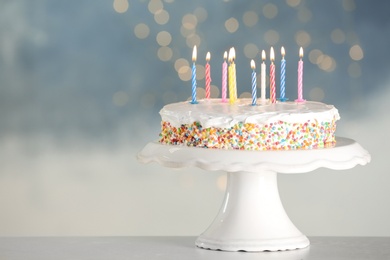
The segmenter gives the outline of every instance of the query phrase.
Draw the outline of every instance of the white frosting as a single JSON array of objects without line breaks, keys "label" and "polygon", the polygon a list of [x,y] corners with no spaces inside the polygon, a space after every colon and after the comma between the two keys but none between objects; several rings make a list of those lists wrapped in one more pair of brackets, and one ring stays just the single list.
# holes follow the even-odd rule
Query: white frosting
[{"label": "white frosting", "polygon": [[335,119],[340,119],[338,111],[334,106],[318,102],[308,101],[303,103],[289,102],[279,102],[272,104],[268,101],[264,104],[259,103],[257,106],[251,106],[251,99],[240,99],[234,104],[224,103],[219,99],[204,99],[198,101],[198,104],[191,104],[189,101],[170,104],[163,107],[160,112],[163,121],[167,121],[173,126],[178,127],[183,124],[191,124],[198,121],[205,128],[211,127],[224,128],[229,128],[240,122],[247,123],[252,123],[262,125],[277,121],[283,121],[291,123],[303,123],[309,120],[315,120],[329,122]]}]

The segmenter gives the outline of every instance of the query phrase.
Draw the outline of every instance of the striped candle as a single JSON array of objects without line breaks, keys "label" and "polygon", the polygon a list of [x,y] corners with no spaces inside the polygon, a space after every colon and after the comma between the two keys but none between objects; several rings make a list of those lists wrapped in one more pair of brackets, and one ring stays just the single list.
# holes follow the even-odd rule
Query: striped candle
[{"label": "striped candle", "polygon": [[226,95],[227,97],[227,61],[226,63],[227,57],[227,53],[225,50],[224,55],[224,61],[222,65],[222,98],[222,102],[227,102]]},{"label": "striped candle", "polygon": [[286,98],[285,95],[285,83],[286,65],[286,61],[284,57],[285,55],[285,51],[284,47],[281,47],[281,56],[282,54],[281,67],[280,84],[280,101],[284,102],[288,100]]},{"label": "striped candle", "polygon": [[255,106],[257,101],[257,82],[255,69],[255,67],[256,69],[254,60],[251,60],[251,67],[253,71],[252,72],[252,102],[252,106]]},{"label": "striped candle", "polygon": [[229,69],[228,74],[229,72],[229,98],[230,104],[234,104],[237,98],[236,79],[236,69],[234,61],[235,57],[235,52],[234,48],[231,48],[229,52],[229,63],[230,61]]},{"label": "striped candle", "polygon": [[266,66],[265,64],[266,54],[264,50],[262,52],[262,56],[261,73],[261,102],[264,103],[266,102]]},{"label": "striped candle", "polygon": [[211,81],[210,68],[210,63],[209,65],[210,57],[210,52],[207,52],[206,57],[205,74],[205,95],[206,99],[209,99],[210,97],[210,85]]},{"label": "striped candle", "polygon": [[276,94],[275,77],[275,66],[274,62],[275,56],[273,47],[271,47],[270,54],[270,58],[271,62],[270,67],[270,102],[272,103],[276,103]]},{"label": "striped candle", "polygon": [[297,98],[296,102],[302,102],[306,101],[303,98],[303,60],[302,62],[303,54],[303,48],[301,47],[299,51],[300,61],[299,59],[298,66],[298,100]]},{"label": "striped candle", "polygon": [[196,97],[196,89],[197,85],[196,80],[196,63],[195,65],[197,55],[197,51],[196,44],[193,49],[192,59],[193,63],[192,68],[192,99],[191,103],[193,104],[197,104],[198,103]]}]

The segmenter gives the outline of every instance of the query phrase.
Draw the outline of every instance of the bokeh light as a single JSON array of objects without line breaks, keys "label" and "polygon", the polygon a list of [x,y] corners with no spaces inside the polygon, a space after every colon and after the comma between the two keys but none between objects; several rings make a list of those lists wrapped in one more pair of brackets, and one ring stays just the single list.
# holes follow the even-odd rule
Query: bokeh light
[{"label": "bokeh light", "polygon": [[341,44],[345,42],[346,40],[346,36],[345,34],[341,29],[337,28],[338,29],[334,29],[331,33],[331,39],[333,43],[337,44]]},{"label": "bokeh light", "polygon": [[157,55],[160,60],[163,61],[167,61],[171,60],[173,53],[172,49],[166,46],[163,46],[159,48],[158,51]]},{"label": "bokeh light", "polygon": [[156,39],[157,43],[161,46],[167,46],[171,43],[172,37],[170,33],[166,31],[162,31],[157,34]]},{"label": "bokeh light", "polygon": [[286,0],[286,2],[289,6],[293,7],[297,7],[301,2],[301,0]]},{"label": "bokeh light", "polygon": [[255,44],[251,43],[244,45],[244,54],[247,58],[252,59],[254,59],[257,55],[259,52],[258,46]]},{"label": "bokeh light", "polygon": [[356,6],[355,1],[353,0],[342,0],[342,5],[345,11],[351,12],[355,10]]},{"label": "bokeh light", "polygon": [[265,5],[264,6],[262,10],[264,17],[269,18],[267,19],[272,19],[276,17],[278,13],[278,8],[275,4],[269,3]]},{"label": "bokeh light", "polygon": [[239,23],[237,19],[233,17],[232,17],[227,20],[226,19],[225,26],[226,30],[230,33],[233,33],[237,31],[239,27]]},{"label": "bokeh light", "polygon": [[310,100],[321,102],[325,98],[325,94],[322,88],[320,87],[315,87],[311,89],[309,93]]},{"label": "bokeh light", "polygon": [[243,22],[247,27],[251,27],[255,26],[258,22],[259,18],[257,13],[253,11],[248,11],[244,13],[243,18]]},{"label": "bokeh light", "polygon": [[298,46],[306,47],[310,45],[311,41],[311,37],[309,33],[305,31],[301,30],[295,34],[295,40]]},{"label": "bokeh light", "polygon": [[128,0],[114,0],[113,5],[114,10],[118,13],[124,13],[128,10],[129,6]]},{"label": "bokeh light", "polygon": [[364,55],[362,48],[358,45],[353,45],[350,49],[349,54],[352,60],[358,61],[362,59],[363,59]]},{"label": "bokeh light", "polygon": [[144,39],[148,37],[150,33],[150,29],[149,28],[146,24],[142,23],[138,24],[134,27],[134,33],[136,37],[140,39]]},{"label": "bokeh light", "polygon": [[270,45],[276,45],[279,41],[280,37],[278,32],[274,30],[267,30],[269,31],[265,32],[264,36],[264,40]]},{"label": "bokeh light", "polygon": [[154,14],[163,9],[164,7],[163,2],[159,0],[150,0],[148,5],[148,9],[150,12],[150,13]]},{"label": "bokeh light", "polygon": [[208,13],[206,9],[202,7],[197,7],[194,11],[193,13],[196,17],[198,22],[201,22],[199,23],[206,21],[208,17]]},{"label": "bokeh light", "polygon": [[310,21],[312,18],[312,13],[308,8],[304,7],[303,7],[301,8],[300,8],[297,14],[298,18],[298,20],[302,22],[302,23],[306,23]]},{"label": "bokeh light", "polygon": [[156,12],[155,11],[154,18],[156,23],[160,25],[164,25],[164,24],[168,23],[170,17],[168,12],[166,10],[162,9],[161,9]]}]

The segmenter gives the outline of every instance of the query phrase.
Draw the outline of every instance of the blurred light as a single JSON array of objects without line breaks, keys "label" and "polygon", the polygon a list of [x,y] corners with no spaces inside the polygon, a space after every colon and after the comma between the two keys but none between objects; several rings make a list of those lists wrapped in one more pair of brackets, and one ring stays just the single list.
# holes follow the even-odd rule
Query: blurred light
[{"label": "blurred light", "polygon": [[192,14],[185,14],[182,19],[182,23],[183,27],[189,30],[194,30],[196,28],[198,21],[196,16]]},{"label": "blurred light", "polygon": [[204,99],[205,97],[205,89],[203,88],[198,87],[196,90],[196,94],[199,99]]},{"label": "blurred light", "polygon": [[182,36],[186,38],[192,34],[195,34],[195,29],[188,29],[184,27],[184,26],[183,24],[180,28],[180,32]]},{"label": "blurred light", "polygon": [[148,5],[148,9],[150,12],[150,13],[154,14],[159,11],[163,9],[164,6],[163,5],[162,1],[158,0],[150,0],[149,4]]},{"label": "blurred light", "polygon": [[337,28],[338,29],[334,29],[331,33],[331,39],[333,43],[337,44],[341,44],[345,42],[346,38],[345,34],[341,29]]},{"label": "blurred light", "polygon": [[145,24],[143,23],[139,23],[141,24],[137,24],[134,28],[134,34],[135,34],[137,38],[142,39],[148,38],[150,31],[149,27]]},{"label": "blurred light", "polygon": [[244,92],[238,96],[240,97],[238,98],[252,98],[252,94],[249,92]]},{"label": "blurred light", "polygon": [[356,6],[356,5],[354,0],[343,0],[342,3],[343,7],[345,11],[349,11],[350,12],[355,10]]},{"label": "blurred light", "polygon": [[310,51],[308,56],[309,60],[312,64],[319,64],[319,58],[322,57],[323,54],[321,50],[315,49]]},{"label": "blurred light", "polygon": [[239,23],[236,19],[232,17],[225,21],[225,27],[226,29],[229,33],[233,33],[237,31],[239,27]]},{"label": "blurred light", "polygon": [[274,45],[278,42],[280,37],[278,32],[274,30],[270,30],[268,31],[264,34],[264,38],[266,42],[270,45]]},{"label": "blurred light", "polygon": [[114,0],[113,5],[114,10],[118,13],[125,13],[128,9],[129,5],[128,0]]},{"label": "blurred light", "polygon": [[331,57],[327,55],[321,55],[318,59],[318,64],[317,64],[319,68],[325,71],[330,72],[334,70],[336,66],[336,64],[335,60]]},{"label": "blurred light", "polygon": [[298,6],[301,2],[301,0],[286,0],[286,2],[289,6],[294,7]]},{"label": "blurred light", "polygon": [[263,14],[266,18],[271,19],[275,18],[278,12],[278,9],[276,5],[269,3],[264,6],[262,12],[263,10]]},{"label": "blurred light", "polygon": [[161,46],[168,46],[171,42],[172,38],[170,33],[166,31],[162,31],[157,34],[156,39],[157,43]]},{"label": "blurred light", "polygon": [[212,98],[216,98],[220,96],[220,91],[219,87],[215,86],[216,85],[211,85],[210,88],[210,95]]},{"label": "blurred light", "polygon": [[166,24],[169,20],[169,14],[166,10],[162,9],[158,11],[154,14],[154,18],[157,24],[162,25]]},{"label": "blurred light", "polygon": [[352,59],[356,61],[358,61],[362,59],[363,59],[364,56],[363,51],[359,45],[355,45],[350,48],[349,54],[351,58]]},{"label": "blurred light", "polygon": [[325,94],[321,87],[316,87],[312,89],[311,89],[309,93],[310,99],[310,100],[317,101],[323,101],[324,97],[325,99]]},{"label": "blurred light", "polygon": [[178,71],[178,75],[181,80],[184,81],[189,81],[191,78],[191,70],[190,66],[181,66]]},{"label": "blurred light", "polygon": [[225,174],[220,176],[217,179],[216,184],[217,188],[221,191],[225,191],[226,190],[227,180],[227,175]]},{"label": "blurred light", "polygon": [[200,22],[205,22],[203,21],[207,20],[208,14],[207,10],[201,7],[199,7],[194,10],[194,14],[196,17],[199,23]]},{"label": "blurred light", "polygon": [[251,27],[257,24],[259,18],[256,12],[252,11],[248,11],[244,13],[243,18],[243,22],[247,27]]},{"label": "blurred light", "polygon": [[348,73],[351,78],[359,78],[361,76],[362,72],[360,64],[356,62],[351,63],[348,67]]},{"label": "blurred light", "polygon": [[129,100],[129,98],[128,94],[122,91],[117,91],[119,92],[114,93],[112,98],[113,102],[116,106],[123,106],[127,104]]},{"label": "blurred light", "polygon": [[298,46],[307,47],[311,42],[311,38],[309,34],[305,31],[298,31],[295,35],[295,39]]},{"label": "blurred light", "polygon": [[197,71],[196,79],[199,80],[203,80],[205,76],[205,67],[203,65],[197,64],[196,65],[196,73]]},{"label": "blurred light", "polygon": [[244,46],[244,55],[248,58],[252,59],[256,57],[259,51],[258,47],[256,47],[258,46],[252,43],[250,43]]},{"label": "blurred light", "polygon": [[304,23],[305,23],[310,21],[312,17],[312,12],[308,9],[306,7],[302,7],[304,8],[299,9],[297,14],[298,18],[298,20]]},{"label": "blurred light", "polygon": [[180,69],[184,66],[189,67],[189,63],[186,59],[180,58],[176,60],[174,64],[174,67],[177,72],[179,72]]},{"label": "blurred light", "polygon": [[189,35],[186,39],[186,43],[188,47],[193,48],[194,45],[200,46],[201,42],[201,40],[199,36],[200,35],[194,34]]},{"label": "blurred light", "polygon": [[159,48],[157,54],[158,58],[162,61],[167,61],[171,60],[173,53],[171,48],[164,46]]}]

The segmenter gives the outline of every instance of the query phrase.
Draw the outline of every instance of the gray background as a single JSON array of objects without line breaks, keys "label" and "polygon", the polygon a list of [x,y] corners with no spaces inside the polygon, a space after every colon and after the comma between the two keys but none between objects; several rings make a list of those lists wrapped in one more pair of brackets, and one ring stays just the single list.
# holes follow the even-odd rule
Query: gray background
[{"label": "gray background", "polygon": [[291,100],[296,98],[296,70],[299,46],[305,48],[304,98],[336,105],[341,115],[336,135],[355,139],[372,154],[372,163],[343,171],[321,169],[300,175],[279,175],[279,189],[287,213],[301,231],[310,236],[390,236],[389,177],[388,173],[389,91],[389,72],[390,21],[388,14],[390,2],[377,3],[359,0],[327,1],[288,0],[284,1],[243,1],[105,0],[62,1],[58,0],[6,0],[0,2],[0,235],[197,235],[205,229],[215,216],[222,201],[226,179],[223,172],[210,173],[199,169],[171,170],[155,164],[143,165],[136,162],[136,155],[147,142],[158,139],[160,124],[159,111],[164,104],[186,100],[191,93],[185,61],[190,62],[193,43],[198,45],[199,98],[204,94],[202,72],[206,52],[210,50],[214,97],[218,94],[223,52],[232,46],[236,48],[238,95],[246,96],[250,90],[250,58],[260,64],[259,51],[275,46],[276,66],[280,64],[280,46],[286,47],[287,71],[287,95]]}]

